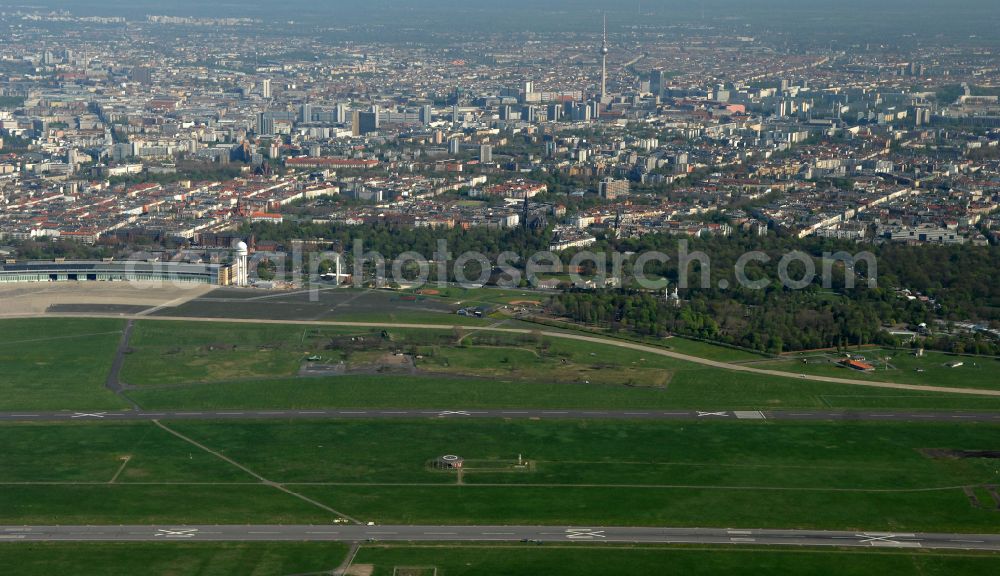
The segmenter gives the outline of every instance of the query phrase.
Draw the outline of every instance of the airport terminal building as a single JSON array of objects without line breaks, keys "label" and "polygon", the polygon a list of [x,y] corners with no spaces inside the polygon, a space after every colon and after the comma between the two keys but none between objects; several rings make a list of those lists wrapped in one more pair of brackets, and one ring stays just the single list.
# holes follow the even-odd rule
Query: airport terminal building
[{"label": "airport terminal building", "polygon": [[9,261],[0,265],[0,283],[43,282],[127,281],[144,282],[171,282],[205,284],[226,286],[233,284],[233,271],[231,265],[219,264],[146,261],[37,261],[15,262]]}]

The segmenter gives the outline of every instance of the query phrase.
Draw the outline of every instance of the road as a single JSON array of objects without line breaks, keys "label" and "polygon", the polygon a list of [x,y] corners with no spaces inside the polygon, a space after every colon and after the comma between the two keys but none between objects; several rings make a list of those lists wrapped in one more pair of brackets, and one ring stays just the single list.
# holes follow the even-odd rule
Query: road
[{"label": "road", "polygon": [[539,526],[373,526],[333,524],[329,525],[209,525],[19,526],[0,526],[0,542],[81,541],[331,541],[370,541],[406,542],[415,541],[451,542],[515,542],[519,541],[550,542],[701,544],[724,544],[798,546],[827,546],[873,548],[909,548],[1000,551],[1000,534],[903,533],[765,529]]},{"label": "road", "polygon": [[0,412],[0,422],[79,421],[222,420],[351,419],[466,418],[549,419],[691,420],[768,420],[791,421],[884,421],[909,422],[1000,422],[1000,412],[926,411],[907,411],[873,410],[864,411],[810,410],[767,411],[749,410],[642,410],[520,409],[412,409],[355,408],[349,409],[197,410],[150,410],[118,411]]},{"label": "road", "polygon": [[288,320],[186,317],[180,316],[150,316],[115,314],[92,314],[47,313],[41,314],[12,315],[8,317],[72,317],[111,318],[130,320],[266,324],[273,324],[386,329],[409,329],[483,331],[518,334],[534,334],[547,337],[581,341],[625,348],[725,370],[810,381],[889,389],[968,395],[1000,397],[1000,389],[984,389],[895,383],[795,373],[735,364],[689,355],[654,346],[629,341],[569,332],[530,329],[438,324]]},{"label": "road", "polygon": [[111,370],[106,380],[105,386],[115,394],[129,403],[133,409],[139,409],[139,406],[133,401],[122,393],[125,388],[125,384],[120,379],[120,374],[125,362],[125,357],[129,349],[129,344],[134,326],[134,320],[128,320],[123,331],[119,344],[116,351]]}]

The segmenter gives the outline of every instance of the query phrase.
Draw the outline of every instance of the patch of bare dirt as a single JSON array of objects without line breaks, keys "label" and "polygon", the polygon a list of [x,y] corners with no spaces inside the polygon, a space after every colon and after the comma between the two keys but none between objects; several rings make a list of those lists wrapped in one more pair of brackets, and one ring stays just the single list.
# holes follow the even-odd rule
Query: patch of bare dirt
[{"label": "patch of bare dirt", "polygon": [[371,576],[374,572],[374,564],[355,564],[346,570],[345,575],[348,576]]}]

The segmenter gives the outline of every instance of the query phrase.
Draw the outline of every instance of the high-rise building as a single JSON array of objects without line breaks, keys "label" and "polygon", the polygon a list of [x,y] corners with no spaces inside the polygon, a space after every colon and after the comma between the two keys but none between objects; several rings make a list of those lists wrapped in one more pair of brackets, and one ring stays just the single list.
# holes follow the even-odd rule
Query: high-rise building
[{"label": "high-rise building", "polygon": [[131,77],[133,81],[144,84],[152,84],[152,69],[145,67],[134,67],[131,72]]},{"label": "high-rise building", "polygon": [[352,124],[354,135],[363,135],[375,132],[379,129],[379,115],[377,111],[367,112],[355,111],[352,115]]},{"label": "high-rise building", "polygon": [[548,121],[554,122],[560,120],[562,113],[562,106],[558,104],[552,104],[548,106],[547,117]]},{"label": "high-rise building", "polygon": [[595,120],[599,118],[600,114],[601,102],[592,102],[589,104],[590,112],[590,118]]},{"label": "high-rise building", "polygon": [[272,97],[271,80],[269,79],[263,79],[261,82],[261,93],[262,97],[268,99]]},{"label": "high-rise building", "polygon": [[650,92],[655,95],[660,96],[662,95],[663,81],[663,72],[659,69],[653,69],[650,73]]},{"label": "high-rise building", "polygon": [[461,148],[461,141],[457,138],[453,138],[449,140],[449,154],[454,155],[459,155]]},{"label": "high-rise building", "polygon": [[584,122],[592,120],[593,107],[588,103],[568,102],[566,112],[570,119],[575,122]]},{"label": "high-rise building", "polygon": [[304,103],[300,106],[299,115],[299,123],[307,123],[312,122],[313,118],[313,114],[312,105],[308,103]]},{"label": "high-rise building", "polygon": [[480,162],[484,163],[488,163],[492,162],[492,146],[488,144],[481,144],[480,147],[480,152],[479,154],[480,158]]},{"label": "high-rise building", "polygon": [[258,114],[257,133],[261,135],[274,135],[274,118],[269,113],[263,112]]},{"label": "high-rise building", "polygon": [[544,143],[545,150],[545,154],[547,157],[551,157],[555,155],[556,151],[556,142],[549,140]]},{"label": "high-rise building", "polygon": [[629,190],[629,180],[617,180],[610,178],[606,178],[599,183],[599,195],[607,199],[613,199],[620,195],[628,194]]},{"label": "high-rise building", "polygon": [[528,80],[524,82],[523,91],[523,101],[527,101],[531,100],[530,95],[534,93],[534,85],[532,80]]},{"label": "high-rise building", "polygon": [[516,87],[501,87],[500,89],[499,96],[502,101],[518,100],[521,96],[520,89]]},{"label": "high-rise building", "polygon": [[428,125],[432,122],[432,118],[433,110],[431,105],[425,105],[420,108],[419,117],[420,122],[424,125]]},{"label": "high-rise building", "polygon": [[348,113],[348,109],[347,105],[342,103],[338,103],[335,107],[334,112],[334,121],[339,124],[343,124],[347,122]]},{"label": "high-rise building", "polygon": [[352,132],[352,136],[356,137],[361,135],[360,128],[360,111],[355,110],[351,112],[351,121],[350,123]]},{"label": "high-rise building", "polygon": [[928,108],[915,107],[914,112],[914,120],[915,126],[919,126],[931,123],[931,110]]}]

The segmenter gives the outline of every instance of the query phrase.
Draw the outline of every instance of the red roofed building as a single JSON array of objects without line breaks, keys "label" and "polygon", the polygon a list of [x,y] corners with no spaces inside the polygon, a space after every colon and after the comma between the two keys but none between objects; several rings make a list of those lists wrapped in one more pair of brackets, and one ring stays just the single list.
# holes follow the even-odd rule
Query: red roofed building
[{"label": "red roofed building", "polygon": [[179,105],[179,101],[175,99],[161,98],[153,99],[146,103],[146,108],[155,111],[163,111],[161,112],[173,111],[177,109]]},{"label": "red roofed building", "polygon": [[506,182],[485,188],[482,193],[491,196],[499,196],[507,198],[530,198],[540,193],[547,191],[547,186],[544,184],[523,179],[518,179]]},{"label": "red roofed building", "polygon": [[256,211],[250,213],[249,218],[250,222],[264,222],[278,224],[283,223],[283,218],[281,214]]},{"label": "red roofed building", "polygon": [[841,365],[860,371],[870,372],[871,371],[875,371],[875,367],[873,365],[857,360],[850,359],[846,359],[841,361]]}]

